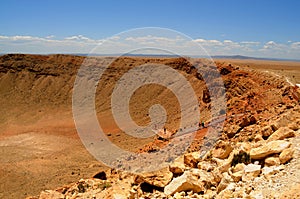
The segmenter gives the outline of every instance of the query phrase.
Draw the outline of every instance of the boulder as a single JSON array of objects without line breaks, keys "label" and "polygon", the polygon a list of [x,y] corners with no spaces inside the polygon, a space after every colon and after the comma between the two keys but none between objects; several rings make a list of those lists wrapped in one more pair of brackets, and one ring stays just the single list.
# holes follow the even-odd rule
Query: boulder
[{"label": "boulder", "polygon": [[223,160],[217,159],[219,158],[216,158],[212,159],[217,161],[215,162],[217,162],[219,166],[218,165],[218,169],[221,173],[225,172],[229,171],[228,170],[231,166],[234,156],[237,152],[236,151],[232,151],[230,155],[227,159]]},{"label": "boulder", "polygon": [[174,174],[181,174],[183,173],[185,169],[185,165],[183,163],[177,162],[172,163],[169,167],[169,170]]},{"label": "boulder", "polygon": [[189,171],[185,171],[182,175],[178,177],[173,179],[164,189],[164,193],[167,195],[172,195],[176,193],[176,192],[187,191],[192,191],[196,193],[200,192],[205,190],[203,186],[198,180],[196,176],[194,175]]},{"label": "boulder", "polygon": [[281,164],[284,164],[289,161],[293,158],[294,150],[293,148],[288,148],[284,150],[280,153],[279,158]]},{"label": "boulder", "polygon": [[233,138],[242,128],[239,126],[234,124],[232,125],[228,126],[230,127],[226,127],[225,126],[224,131],[228,137],[229,138]]},{"label": "boulder", "polygon": [[206,104],[211,102],[211,100],[210,96],[209,91],[210,90],[206,89],[204,91],[203,89],[202,100],[205,104],[206,102]]},{"label": "boulder", "polygon": [[210,187],[212,185],[216,186],[219,182],[218,176],[213,174],[212,172],[208,172],[200,169],[191,169],[190,171],[198,180],[204,187]]},{"label": "boulder", "polygon": [[257,121],[257,119],[252,115],[244,117],[240,124],[238,125],[243,128],[248,126],[251,125],[255,124]]},{"label": "boulder", "polygon": [[274,131],[278,130],[280,126],[279,126],[278,122],[274,122],[270,124],[270,126],[272,129]]},{"label": "boulder", "polygon": [[237,151],[242,152],[250,153],[251,147],[252,147],[250,143],[248,142],[238,142],[240,143],[236,143],[236,145]]},{"label": "boulder", "polygon": [[268,137],[273,134],[274,131],[273,130],[271,126],[266,126],[262,128],[261,131],[261,135],[264,137]]},{"label": "boulder", "polygon": [[247,175],[249,173],[254,174],[252,175],[256,177],[260,174],[261,170],[261,165],[253,164],[249,164],[244,167],[244,171]]},{"label": "boulder", "polygon": [[242,180],[246,182],[253,179],[253,178],[258,177],[261,172],[261,165],[253,164],[249,164],[245,166],[244,171],[244,175],[242,176]]},{"label": "boulder", "polygon": [[295,136],[295,132],[289,128],[287,127],[281,127],[271,135],[267,140],[270,141],[277,140],[281,140],[286,138],[293,137]]},{"label": "boulder", "polygon": [[173,177],[173,173],[168,169],[170,168],[166,168],[158,171],[155,171],[147,173],[143,173],[136,176],[135,181],[135,183],[140,183],[145,182],[151,185],[159,187],[164,187],[168,184],[169,184]]},{"label": "boulder", "polygon": [[223,177],[218,186],[216,190],[217,192],[218,193],[219,193],[225,189],[226,189],[227,185],[228,186],[232,179],[227,172],[224,172],[223,175]]},{"label": "boulder", "polygon": [[202,161],[198,163],[197,167],[200,169],[204,170],[205,171],[209,171],[207,172],[214,170],[215,167],[209,162],[205,161]]},{"label": "boulder", "polygon": [[243,163],[238,163],[237,166],[236,164],[234,168],[233,166],[232,172],[235,173],[240,171],[244,171],[244,169],[246,165]]},{"label": "boulder", "polygon": [[231,190],[224,189],[226,190],[221,191],[216,197],[216,199],[230,199],[234,197],[232,197],[233,193]]},{"label": "boulder", "polygon": [[239,182],[241,179],[244,173],[245,164],[241,163],[237,163],[239,164],[235,165],[235,167],[232,167],[231,172],[231,178],[232,178],[234,182]]},{"label": "boulder", "polygon": [[212,172],[213,178],[214,176],[214,182],[215,180],[216,184],[219,184],[223,177],[223,176],[219,169],[217,168],[215,168]]},{"label": "boulder", "polygon": [[184,172],[185,168],[184,162],[183,158],[184,160],[183,156],[179,156],[181,157],[176,158],[173,163],[172,162],[169,166],[169,170],[174,174],[182,174]]},{"label": "boulder", "polygon": [[228,69],[230,68],[223,67],[222,69],[221,67],[220,74],[222,75],[226,75],[232,72],[232,68]]},{"label": "boulder", "polygon": [[241,180],[244,173],[244,171],[238,171],[240,172],[233,173],[231,176],[234,182],[239,182]]},{"label": "boulder", "polygon": [[47,191],[42,191],[40,194],[39,199],[54,199],[52,198],[59,199],[63,199],[65,198],[63,194],[59,192],[51,190],[45,190]]},{"label": "boulder", "polygon": [[265,165],[268,166],[276,166],[280,165],[280,162],[279,157],[269,157],[265,159]]},{"label": "boulder", "polygon": [[296,119],[298,120],[294,121],[288,125],[289,128],[295,131],[299,130],[300,126],[300,119]]},{"label": "boulder", "polygon": [[268,179],[269,177],[279,172],[279,171],[284,169],[284,166],[282,165],[278,166],[269,166],[271,167],[266,166],[262,168],[262,173],[261,173],[264,177]]},{"label": "boulder", "polygon": [[250,151],[250,155],[251,159],[262,159],[272,154],[280,153],[281,152],[285,149],[289,147],[290,147],[291,143],[287,141],[281,140],[275,140],[277,141],[272,141],[268,142],[262,146],[255,148],[251,149]]},{"label": "boulder", "polygon": [[197,165],[200,160],[201,160],[200,154],[201,153],[197,151],[197,152],[188,153],[184,155],[184,164],[189,167],[193,168],[197,168]]},{"label": "boulder", "polygon": [[216,145],[214,149],[213,149],[211,153],[213,157],[223,159],[227,158],[229,156],[233,149],[230,143],[229,142],[219,141]]}]

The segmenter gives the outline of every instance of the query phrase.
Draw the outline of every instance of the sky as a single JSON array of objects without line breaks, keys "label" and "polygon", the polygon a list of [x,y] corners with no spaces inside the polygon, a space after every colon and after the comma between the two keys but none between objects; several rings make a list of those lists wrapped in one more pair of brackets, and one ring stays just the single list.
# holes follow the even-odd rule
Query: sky
[{"label": "sky", "polygon": [[[187,0],[183,1],[169,0],[129,0],[94,1],[84,0],[29,0],[25,1],[7,0],[2,0],[0,8],[0,53],[89,53],[98,45],[110,38],[115,38],[114,44],[102,49],[101,53],[117,53],[118,48],[125,39],[118,41],[116,35],[122,32],[137,28],[150,27],[156,27],[174,30],[187,36],[194,42],[201,46],[211,55],[238,55],[261,57],[296,59],[300,59],[300,1],[296,0],[208,0]],[[163,37],[170,40],[166,34],[160,35],[159,31],[154,34],[144,32],[140,35],[126,35],[136,42],[146,37],[148,41],[161,42]],[[173,39],[173,51],[185,44],[179,44],[177,39]],[[187,54],[193,54],[193,48],[186,50]]]}]

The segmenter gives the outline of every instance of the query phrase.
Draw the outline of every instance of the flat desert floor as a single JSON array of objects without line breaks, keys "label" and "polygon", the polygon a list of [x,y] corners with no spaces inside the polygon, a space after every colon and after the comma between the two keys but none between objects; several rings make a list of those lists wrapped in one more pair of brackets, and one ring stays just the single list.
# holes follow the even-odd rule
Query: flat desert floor
[{"label": "flat desert floor", "polygon": [[290,61],[280,61],[264,60],[244,59],[246,60],[232,59],[216,59],[215,61],[230,63],[237,65],[248,67],[259,70],[273,72],[279,75],[285,76],[294,84],[300,84],[300,62]]}]

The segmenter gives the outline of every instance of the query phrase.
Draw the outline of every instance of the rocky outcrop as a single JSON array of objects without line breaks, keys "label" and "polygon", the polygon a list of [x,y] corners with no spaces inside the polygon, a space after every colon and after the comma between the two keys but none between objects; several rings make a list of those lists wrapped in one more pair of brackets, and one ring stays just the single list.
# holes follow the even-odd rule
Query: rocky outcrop
[{"label": "rocky outcrop", "polygon": [[[88,179],[54,190],[43,191],[37,198],[42,199],[74,197],[79,198],[127,198],[131,199],[136,198],[200,198],[259,198],[263,197],[262,192],[258,191],[253,187],[248,185],[250,181],[253,182],[257,179],[262,179],[269,180],[273,176],[283,171],[286,163],[292,159],[295,151],[289,140],[277,140],[273,141],[263,140],[256,143],[237,143],[233,145],[229,142],[221,141],[216,144],[214,148],[200,159],[199,152],[186,153],[183,157],[179,158],[167,168],[157,171],[135,175],[111,170],[101,175],[108,179]],[[230,146],[230,150],[225,148]],[[225,153],[229,154],[223,155]]]}]

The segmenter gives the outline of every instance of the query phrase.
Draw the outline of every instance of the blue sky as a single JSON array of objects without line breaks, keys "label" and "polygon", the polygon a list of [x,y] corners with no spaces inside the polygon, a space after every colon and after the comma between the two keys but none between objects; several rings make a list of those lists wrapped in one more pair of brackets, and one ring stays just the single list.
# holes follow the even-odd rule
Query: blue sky
[{"label": "blue sky", "polygon": [[[218,0],[178,1],[164,0],[138,1],[134,0],[128,1],[117,1],[45,0],[41,1],[35,0],[20,1],[10,0],[3,0],[0,7],[0,53],[13,52],[36,53],[70,52],[71,48],[65,49],[60,46],[55,47],[54,41],[49,48],[48,43],[40,39],[53,40],[57,42],[63,42],[67,37],[77,41],[87,38],[96,41],[107,38],[126,30],[143,27],[156,27],[169,28],[184,33],[205,46],[210,54],[241,54],[250,56],[291,58],[300,59],[300,1],[294,0],[281,1],[277,0]],[[215,43],[219,42],[219,49],[211,48],[210,43]],[[81,51],[88,51],[90,45]],[[231,49],[227,46],[231,42]],[[245,42],[249,42],[246,49]],[[27,42],[32,43],[26,47]],[[73,49],[79,47],[75,45]]]}]

